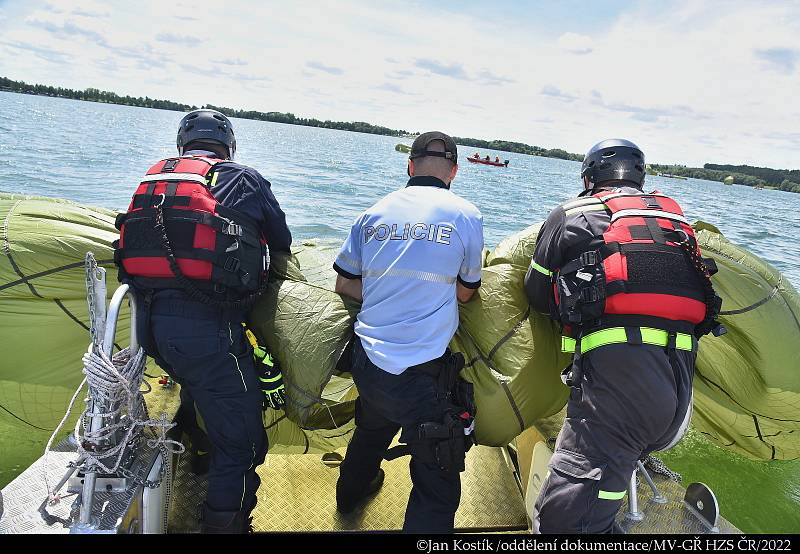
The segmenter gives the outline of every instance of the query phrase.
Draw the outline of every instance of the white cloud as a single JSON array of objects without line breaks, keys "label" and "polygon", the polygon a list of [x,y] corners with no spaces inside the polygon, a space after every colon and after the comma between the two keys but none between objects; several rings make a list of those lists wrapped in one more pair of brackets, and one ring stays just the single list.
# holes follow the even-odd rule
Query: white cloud
[{"label": "white cloud", "polygon": [[[547,14],[528,19],[514,15],[495,21],[413,2],[405,6],[354,0],[331,3],[227,2],[223,20],[213,3],[192,3],[193,9],[157,0],[113,4],[58,0],[58,14],[41,3],[4,4],[0,16],[6,16],[0,42],[0,76],[75,88],[92,86],[127,94],[270,111],[286,111],[319,119],[358,120],[409,130],[440,128],[461,136],[508,139],[580,152],[604,137],[623,136],[641,143],[650,160],[681,163],[731,162],[778,166],[798,166],[796,124],[800,117],[795,98],[800,97],[800,8],[793,4],[679,0],[654,12],[653,4],[635,1],[587,36],[568,28],[551,28],[539,23]],[[220,30],[221,21],[236,32]]]},{"label": "white cloud", "polygon": [[591,53],[594,49],[594,44],[591,37],[571,32],[567,32],[560,36],[557,42],[559,48],[569,53],[582,55]]}]

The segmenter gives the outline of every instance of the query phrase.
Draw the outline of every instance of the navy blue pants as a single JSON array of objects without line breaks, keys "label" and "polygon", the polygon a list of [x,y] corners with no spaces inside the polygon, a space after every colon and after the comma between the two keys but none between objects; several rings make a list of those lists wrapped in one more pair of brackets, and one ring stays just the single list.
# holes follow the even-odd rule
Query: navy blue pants
[{"label": "navy blue pants", "polygon": [[615,517],[622,503],[637,461],[651,452],[667,447],[680,430],[690,407],[695,353],[678,350],[668,353],[662,346],[615,344],[598,348],[585,354],[572,365],[581,364],[580,390],[573,387],[567,407],[567,416],[557,440],[554,454],[549,464],[550,470],[535,506],[534,531],[541,533],[613,533]]},{"label": "navy blue pants", "polygon": [[[402,429],[401,439],[416,433],[419,424],[425,422],[442,422],[447,405],[438,399],[436,381],[432,376],[410,369],[399,375],[393,375],[381,369],[369,360],[358,338],[354,342],[351,372],[360,395],[356,404],[356,427],[340,469],[341,486],[358,497],[377,473],[384,455],[394,436]],[[413,486],[407,506],[403,530],[410,533],[453,533],[455,513],[459,505],[461,492],[460,473],[456,471],[446,472],[433,465],[420,462],[411,457],[410,469]]]},{"label": "navy blue pants", "polygon": [[255,370],[251,348],[242,329],[243,314],[228,313],[187,298],[180,291],[168,290],[155,293],[150,312],[150,324],[158,355],[156,361],[182,388],[194,402],[205,423],[206,431],[213,447],[208,479],[207,505],[214,511],[249,511],[256,505],[256,494],[260,481],[254,469],[263,462],[267,449],[267,440],[262,421],[262,396]]}]

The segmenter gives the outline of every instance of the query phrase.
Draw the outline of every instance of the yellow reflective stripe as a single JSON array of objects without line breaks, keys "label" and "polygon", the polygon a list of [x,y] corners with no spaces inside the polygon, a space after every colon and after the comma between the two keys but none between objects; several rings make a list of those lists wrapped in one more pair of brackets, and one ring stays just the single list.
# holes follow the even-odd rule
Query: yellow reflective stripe
[{"label": "yellow reflective stripe", "polygon": [[549,277],[552,276],[552,272],[544,267],[540,265],[533,260],[531,262],[531,267],[538,272]]},{"label": "yellow reflective stripe", "polygon": [[662,346],[666,346],[668,341],[668,333],[663,330],[644,327],[640,329],[643,344],[648,344]]},{"label": "yellow reflective stripe", "polygon": [[[630,342],[628,338],[626,329],[622,327],[615,327],[594,332],[582,337],[580,343],[580,353],[584,353],[596,348],[612,344],[618,344]],[[669,341],[669,333],[665,330],[643,327],[640,330],[643,345],[667,346]],[[676,333],[676,349],[690,351],[694,350],[694,342],[692,336],[684,333]],[[572,353],[576,351],[576,340],[562,335],[562,352]]]},{"label": "yellow reflective stripe", "polygon": [[[643,327],[640,330],[642,337],[642,343],[660,346],[667,346],[669,339],[668,332],[663,330]],[[693,350],[694,344],[691,335],[683,333],[676,333],[676,349],[691,351]]]},{"label": "yellow reflective stripe", "polygon": [[595,332],[581,338],[581,352],[586,352],[599,347],[611,344],[624,343],[628,341],[626,332],[623,327],[607,329]]},{"label": "yellow reflective stripe", "polygon": [[209,188],[213,188],[216,184],[218,176],[219,173],[216,170],[212,175],[211,180],[209,184]]},{"label": "yellow reflective stripe", "polygon": [[259,380],[265,383],[272,383],[277,381],[281,379],[283,375],[279,374],[277,375],[269,378],[259,377]]},{"label": "yellow reflective stripe", "polygon": [[621,491],[617,492],[600,490],[598,494],[598,498],[605,500],[621,500],[626,495],[627,491]]},{"label": "yellow reflective stripe", "polygon": [[583,206],[574,207],[565,211],[565,215],[568,216],[577,213],[596,211],[603,211],[607,210],[605,204],[601,203],[597,204],[591,204]]},{"label": "yellow reflective stripe", "polygon": [[678,333],[676,339],[676,348],[681,350],[692,351],[694,348],[694,343],[693,338],[691,335],[680,333]]}]

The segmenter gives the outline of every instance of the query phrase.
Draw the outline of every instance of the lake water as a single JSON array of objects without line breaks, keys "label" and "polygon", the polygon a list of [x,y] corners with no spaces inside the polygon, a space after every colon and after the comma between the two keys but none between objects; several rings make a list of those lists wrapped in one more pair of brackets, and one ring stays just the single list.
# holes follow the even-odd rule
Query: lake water
[{"label": "lake water", "polygon": [[[175,154],[175,136],[180,113],[0,92],[0,191],[53,196],[118,210],[126,208],[143,172],[155,161]],[[235,119],[238,147],[237,160],[257,168],[271,183],[297,242],[311,237],[343,241],[356,215],[387,193],[402,186],[406,180],[406,156],[394,151],[397,138]],[[800,532],[800,462],[757,463],[725,452],[691,434],[678,448],[664,456],[672,468],[683,473],[685,482],[704,481],[716,491],[724,515],[746,532]],[[800,220],[800,195],[705,181],[647,177],[647,188],[657,188],[679,200],[690,220],[702,219],[717,225],[728,238],[776,265],[796,286],[800,284],[800,242],[795,234]],[[495,168],[463,163],[452,189],[478,206],[483,213],[487,246],[492,248],[504,237],[546,217],[553,206],[574,196],[580,190],[579,163],[484,150],[480,153],[511,160],[508,168]],[[0,487],[6,484],[40,454],[43,438],[4,422],[0,413]],[[475,151],[461,147],[461,159]]]}]

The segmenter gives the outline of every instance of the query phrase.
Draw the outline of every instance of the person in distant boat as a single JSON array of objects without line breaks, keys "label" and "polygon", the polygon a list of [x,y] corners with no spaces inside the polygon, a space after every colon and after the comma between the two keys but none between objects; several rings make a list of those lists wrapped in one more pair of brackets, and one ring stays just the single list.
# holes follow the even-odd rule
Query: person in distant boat
[{"label": "person in distant boat", "polygon": [[[379,491],[384,479],[381,460],[409,454],[412,486],[402,530],[413,533],[445,533],[454,531],[454,517],[460,501],[460,472],[464,470],[465,453],[471,445],[474,411],[471,385],[457,376],[465,361],[461,354],[452,354],[447,347],[459,324],[458,302],[468,302],[480,285],[483,244],[482,216],[475,206],[450,191],[458,169],[456,144],[450,136],[437,131],[421,134],[413,143],[408,162],[408,185],[384,197],[357,218],[335,262],[337,292],[362,301],[352,343],[351,372],[359,393],[356,408],[356,427],[340,469],[336,490],[337,509],[344,514],[353,511],[364,498]],[[399,430],[402,446],[386,451]]]},{"label": "person in distant boat", "polygon": [[499,156],[496,156],[494,161],[496,162],[494,163],[501,163]]},{"label": "person in distant boat", "polygon": [[489,155],[485,155],[487,156],[483,159],[486,161],[490,161],[490,157]]},{"label": "person in distant boat", "polygon": [[478,159],[480,159],[480,155],[477,151],[473,156],[473,158]]},{"label": "person in distant boat", "polygon": [[571,388],[566,419],[557,440],[548,473],[535,506],[533,530],[542,533],[609,533],[617,530],[614,522],[638,461],[651,452],[671,447],[681,438],[689,422],[692,394],[692,383],[698,338],[715,329],[720,332],[716,319],[721,303],[711,287],[709,264],[702,260],[694,234],[677,203],[661,193],[644,193],[645,163],[643,152],[630,141],[615,138],[595,144],[585,156],[581,174],[585,190],[578,197],[552,210],[537,237],[535,252],[523,284],[533,308],[562,323],[564,352],[575,352],[573,361],[561,378]]},{"label": "person in distant boat", "polygon": [[[202,531],[208,533],[240,533],[247,532],[260,481],[255,469],[264,461],[268,443],[262,422],[262,406],[265,402],[275,408],[282,407],[284,390],[280,372],[257,374],[252,349],[242,329],[246,311],[265,283],[268,258],[264,242],[272,252],[290,252],[291,234],[270,183],[254,169],[231,161],[237,145],[230,120],[218,111],[204,109],[191,112],[180,121],[177,138],[178,157],[160,161],[148,173],[122,222],[121,244],[115,257],[120,260],[120,279],[131,284],[141,299],[137,333],[145,350],[181,387],[182,403],[175,420],[190,437],[192,450],[197,457],[211,449],[207,494],[202,506]],[[195,405],[203,420],[207,436],[200,431],[195,415]],[[192,463],[195,471],[202,472],[201,464]]]}]

